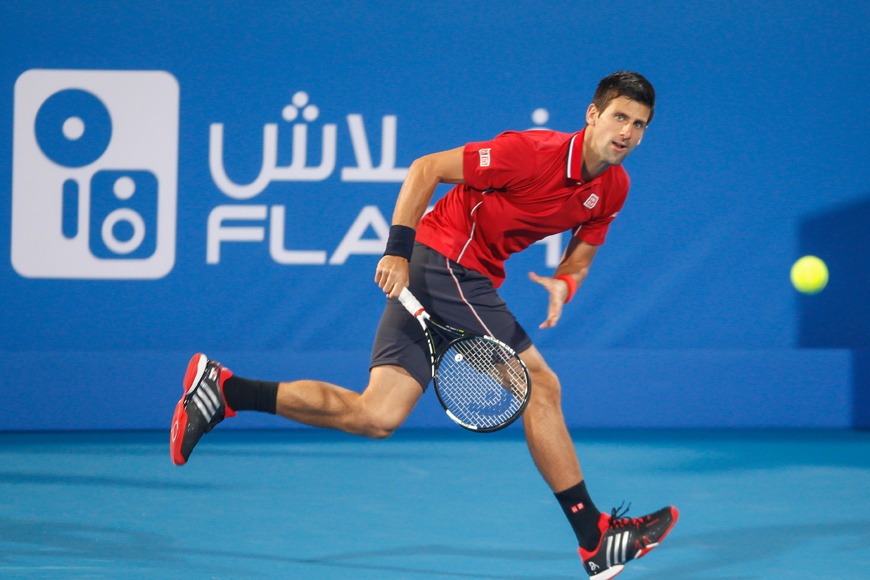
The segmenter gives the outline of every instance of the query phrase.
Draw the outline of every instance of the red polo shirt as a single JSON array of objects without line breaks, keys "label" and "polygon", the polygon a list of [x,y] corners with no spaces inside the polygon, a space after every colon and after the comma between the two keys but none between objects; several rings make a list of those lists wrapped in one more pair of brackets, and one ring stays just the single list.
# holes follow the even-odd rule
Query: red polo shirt
[{"label": "red polo shirt", "polygon": [[505,132],[490,141],[470,143],[464,149],[464,182],[450,190],[421,221],[415,239],[464,266],[487,275],[498,288],[505,279],[504,262],[509,256],[550,235],[570,230],[581,240],[594,245],[603,244],[609,226],[624,204],[629,187],[629,177],[621,166],[611,166],[602,175],[585,184],[581,179],[583,131],[572,134],[541,130]]}]

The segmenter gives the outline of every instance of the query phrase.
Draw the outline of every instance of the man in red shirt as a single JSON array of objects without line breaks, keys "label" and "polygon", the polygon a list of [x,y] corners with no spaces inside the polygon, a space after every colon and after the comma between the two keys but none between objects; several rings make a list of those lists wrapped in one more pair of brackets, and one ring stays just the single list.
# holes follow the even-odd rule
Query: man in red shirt
[{"label": "man in red shirt", "polygon": [[[575,134],[541,130],[503,133],[492,140],[424,156],[412,163],[397,199],[385,255],[378,263],[374,280],[389,298],[374,343],[368,387],[361,393],[320,381],[306,380],[276,383],[242,379],[200,353],[192,358],[184,381],[185,393],[176,408],[170,441],[171,458],[178,465],[185,463],[201,435],[240,409],[271,412],[302,423],[377,438],[387,437],[405,421],[431,380],[428,347],[418,324],[395,299],[408,286],[431,314],[455,327],[494,336],[512,346],[526,364],[535,388],[522,420],[528,446],[536,466],[553,491],[575,533],[586,572],[595,580],[605,580],[621,572],[626,562],[645,555],[671,531],[679,512],[670,506],[642,518],[626,518],[615,510],[601,514],[590,498],[561,408],[560,382],[496,291],[505,278],[504,261],[512,254],[549,235],[571,230],[572,238],[553,276],[529,275],[548,292],[548,312],[541,328],[556,326],[565,305],[585,279],[598,248],[625,201],[630,182],[621,162],[641,141],[654,112],[655,93],[651,84],[638,73],[620,71],[602,79],[586,112],[586,128]],[[424,213],[439,183],[456,184],[424,217]]]}]

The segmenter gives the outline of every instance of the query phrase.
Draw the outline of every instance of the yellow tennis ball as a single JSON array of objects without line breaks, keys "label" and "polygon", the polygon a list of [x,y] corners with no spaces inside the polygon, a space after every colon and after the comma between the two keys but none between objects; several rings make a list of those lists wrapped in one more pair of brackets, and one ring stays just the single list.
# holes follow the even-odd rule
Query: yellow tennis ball
[{"label": "yellow tennis ball", "polygon": [[796,290],[805,294],[815,294],[822,291],[828,283],[829,277],[828,269],[824,261],[815,256],[808,255],[797,260],[793,265],[791,269],[791,281]]}]

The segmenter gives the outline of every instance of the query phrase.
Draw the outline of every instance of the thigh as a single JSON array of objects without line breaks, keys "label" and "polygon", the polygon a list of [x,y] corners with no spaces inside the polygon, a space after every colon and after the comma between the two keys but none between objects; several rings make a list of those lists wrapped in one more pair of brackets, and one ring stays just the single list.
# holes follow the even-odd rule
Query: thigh
[{"label": "thigh", "polygon": [[413,410],[423,393],[418,381],[403,368],[391,365],[376,366],[371,370],[369,383],[361,397],[366,409],[371,417],[375,417],[380,426],[389,431],[393,431],[399,427]]}]

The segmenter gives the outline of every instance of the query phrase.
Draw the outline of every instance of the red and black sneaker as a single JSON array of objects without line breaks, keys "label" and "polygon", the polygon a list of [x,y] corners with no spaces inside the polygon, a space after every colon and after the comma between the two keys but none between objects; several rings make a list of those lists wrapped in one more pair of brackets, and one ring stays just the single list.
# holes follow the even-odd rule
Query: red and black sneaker
[{"label": "red and black sneaker", "polygon": [[210,360],[204,355],[198,353],[192,357],[188,365],[184,380],[184,394],[175,409],[170,436],[170,455],[174,464],[181,465],[186,463],[192,451],[202,436],[225,418],[237,415],[227,404],[223,392],[223,383],[233,374],[230,370],[222,367],[218,362]]},{"label": "red and black sneaker", "polygon": [[599,520],[599,528],[601,532],[601,539],[594,551],[589,552],[580,547],[579,552],[585,568],[591,580],[609,580],[621,572],[628,561],[642,557],[658,545],[671,530],[677,521],[679,513],[675,507],[669,506],[648,515],[638,518],[624,518],[627,509],[621,513],[615,507],[609,515],[602,513]]}]

